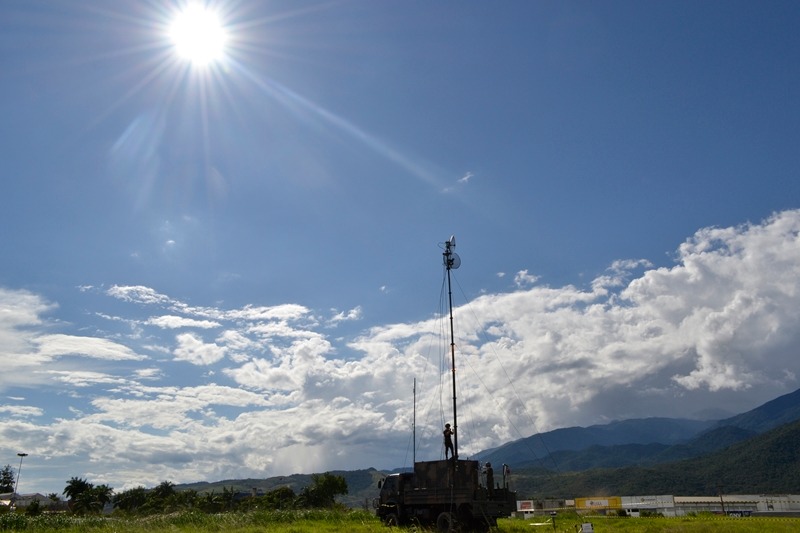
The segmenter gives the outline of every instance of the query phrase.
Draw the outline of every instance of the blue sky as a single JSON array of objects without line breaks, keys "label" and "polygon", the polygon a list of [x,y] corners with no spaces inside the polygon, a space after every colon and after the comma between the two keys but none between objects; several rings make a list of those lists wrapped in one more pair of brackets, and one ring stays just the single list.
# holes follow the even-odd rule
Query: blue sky
[{"label": "blue sky", "polygon": [[454,233],[463,263],[456,276],[460,451],[465,455],[540,431],[645,416],[704,417],[741,412],[797,388],[800,293],[799,69],[797,2],[334,2],[219,0],[205,4],[218,15],[228,39],[221,57],[202,66],[178,55],[170,26],[187,4],[181,1],[7,0],[0,5],[0,136],[2,140],[0,310],[0,463],[17,467],[17,452],[27,452],[19,491],[60,492],[72,475],[116,488],[369,467],[388,468],[410,463],[411,383],[419,380],[418,458],[441,456],[440,427],[450,417],[441,331],[441,243]]}]

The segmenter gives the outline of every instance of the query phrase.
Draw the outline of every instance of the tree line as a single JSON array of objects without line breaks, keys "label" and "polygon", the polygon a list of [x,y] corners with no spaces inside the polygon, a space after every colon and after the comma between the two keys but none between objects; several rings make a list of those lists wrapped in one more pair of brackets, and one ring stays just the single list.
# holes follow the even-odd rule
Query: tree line
[{"label": "tree line", "polygon": [[[244,495],[231,488],[223,487],[222,492],[201,492],[191,489],[178,491],[172,482],[166,481],[151,489],[141,486],[119,492],[105,484],[96,485],[81,477],[71,477],[63,491],[70,511],[76,514],[99,514],[110,504],[116,512],[135,514],[150,514],[190,510],[211,513],[236,511],[329,508],[336,507],[335,496],[348,494],[347,483],[343,476],[324,473],[312,475],[312,483],[296,493],[291,487],[280,487],[260,495]],[[0,473],[0,492],[14,492],[14,471],[8,464]],[[40,512],[44,506],[39,501],[28,506],[28,514]],[[58,494],[52,494],[47,497],[55,501],[59,500]]]}]

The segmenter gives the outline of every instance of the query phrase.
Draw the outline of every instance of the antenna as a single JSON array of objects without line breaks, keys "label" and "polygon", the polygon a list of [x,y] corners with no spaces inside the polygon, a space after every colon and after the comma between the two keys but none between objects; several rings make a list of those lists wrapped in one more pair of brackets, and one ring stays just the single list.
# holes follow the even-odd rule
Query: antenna
[{"label": "antenna", "polygon": [[445,249],[443,256],[447,274],[449,307],[451,360],[453,404],[453,455],[454,465],[457,465],[458,455],[458,437],[456,381],[455,350],[454,334],[453,315],[452,292],[450,271],[459,267],[461,263],[459,256],[452,250],[455,248],[455,238],[453,234],[445,244]]},{"label": "antenna", "polygon": [[412,425],[413,431],[412,433],[413,437],[413,459],[414,465],[416,462],[416,376],[413,383],[413,396],[414,400],[413,407],[413,421]]},{"label": "antenna", "polygon": [[461,264],[461,260],[459,256],[453,250],[456,245],[455,237],[451,236],[445,243],[445,252],[443,253],[444,259],[444,264],[447,268],[449,272],[450,269],[458,269]]}]

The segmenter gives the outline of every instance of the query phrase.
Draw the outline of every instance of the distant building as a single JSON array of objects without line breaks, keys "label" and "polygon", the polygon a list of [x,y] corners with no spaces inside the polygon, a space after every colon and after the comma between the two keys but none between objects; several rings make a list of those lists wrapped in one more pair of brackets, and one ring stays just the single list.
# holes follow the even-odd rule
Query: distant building
[{"label": "distant building", "polygon": [[0,494],[0,505],[12,507],[24,508],[36,501],[38,501],[42,506],[46,506],[52,501],[48,498],[40,493],[20,494],[8,493]]},{"label": "distant building", "polygon": [[575,511],[585,514],[623,514],[633,517],[652,515],[659,515],[671,517],[677,517],[700,513],[724,514],[730,516],[800,516],[800,495],[761,495],[680,496],[664,495],[630,496],[609,496],[575,499]]},{"label": "distant building", "polygon": [[536,515],[549,515],[550,511],[557,511],[566,508],[574,507],[574,501],[561,499],[546,499],[542,500],[517,500],[517,515],[526,518]]},{"label": "distant building", "polygon": [[638,517],[649,514],[660,514],[664,516],[676,516],[674,496],[670,495],[660,495],[656,496],[625,496],[621,497],[621,508],[627,516]]},{"label": "distant building", "polygon": [[622,499],[618,496],[603,496],[601,497],[577,498],[575,500],[575,508],[580,513],[588,513],[590,512],[604,515],[611,512],[617,513],[622,507]]}]

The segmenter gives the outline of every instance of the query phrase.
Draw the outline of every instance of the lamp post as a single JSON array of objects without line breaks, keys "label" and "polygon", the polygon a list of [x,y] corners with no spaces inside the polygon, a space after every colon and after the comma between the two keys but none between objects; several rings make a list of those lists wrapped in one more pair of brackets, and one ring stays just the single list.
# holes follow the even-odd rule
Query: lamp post
[{"label": "lamp post", "polygon": [[17,453],[17,454],[20,458],[20,463],[17,475],[17,478],[14,490],[14,495],[17,496],[18,494],[18,488],[19,480],[21,472],[23,458],[29,455],[26,453]]}]

